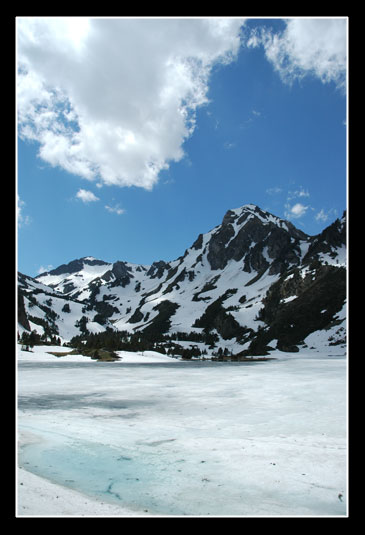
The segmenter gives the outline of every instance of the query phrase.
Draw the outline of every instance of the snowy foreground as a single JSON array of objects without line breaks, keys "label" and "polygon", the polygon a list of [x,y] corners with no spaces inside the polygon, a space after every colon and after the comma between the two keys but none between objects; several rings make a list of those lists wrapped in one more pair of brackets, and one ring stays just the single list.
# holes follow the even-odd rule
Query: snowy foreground
[{"label": "snowy foreground", "polygon": [[119,362],[99,363],[81,355],[54,357],[46,351],[66,351],[67,348],[40,346],[32,353],[18,350],[18,433],[17,516],[258,516],[347,516],[347,391],[347,366],[345,357],[314,352],[296,354],[272,353],[276,360],[257,363],[184,362],[152,352],[141,354],[118,352],[123,358]]}]

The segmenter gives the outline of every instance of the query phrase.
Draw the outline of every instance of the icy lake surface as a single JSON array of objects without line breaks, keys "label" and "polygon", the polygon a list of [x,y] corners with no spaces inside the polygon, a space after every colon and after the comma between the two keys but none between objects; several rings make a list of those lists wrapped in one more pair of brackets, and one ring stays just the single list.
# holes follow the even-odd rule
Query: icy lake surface
[{"label": "icy lake surface", "polygon": [[74,363],[62,362],[18,362],[18,430],[33,439],[18,451],[19,465],[54,482],[103,500],[160,515],[316,516],[346,515],[347,448],[346,425],[346,358],[289,357],[278,360],[250,364],[242,363],[184,362],[173,364]]}]

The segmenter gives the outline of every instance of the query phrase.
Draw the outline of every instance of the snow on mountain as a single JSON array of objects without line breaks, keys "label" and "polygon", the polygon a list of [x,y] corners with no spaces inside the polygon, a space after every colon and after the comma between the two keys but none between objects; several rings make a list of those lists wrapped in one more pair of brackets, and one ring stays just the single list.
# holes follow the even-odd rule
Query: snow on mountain
[{"label": "snow on mountain", "polygon": [[[314,331],[344,324],[336,315],[342,309],[346,296],[346,225],[345,216],[328,227],[321,234],[312,237],[297,229],[293,224],[267,212],[251,203],[233,210],[228,210],[220,224],[207,233],[201,234],[182,256],[172,262],[156,261],[151,266],[138,265],[120,261],[109,263],[90,257],[84,257],[33,278],[19,274],[19,284],[21,329],[42,331],[48,326],[65,341],[82,332],[97,332],[110,328],[121,331],[140,332],[147,336],[178,332],[213,333],[219,341],[240,351],[265,352],[272,341],[287,350],[295,347]],[[308,319],[310,310],[314,311],[314,320]]]},{"label": "snow on mountain", "polygon": [[66,265],[61,266],[48,272],[43,273],[36,277],[36,279],[60,292],[69,295],[75,295],[93,280],[105,273],[106,269],[111,269],[112,265],[102,261],[94,259],[93,257],[85,257],[78,260],[75,260]]}]

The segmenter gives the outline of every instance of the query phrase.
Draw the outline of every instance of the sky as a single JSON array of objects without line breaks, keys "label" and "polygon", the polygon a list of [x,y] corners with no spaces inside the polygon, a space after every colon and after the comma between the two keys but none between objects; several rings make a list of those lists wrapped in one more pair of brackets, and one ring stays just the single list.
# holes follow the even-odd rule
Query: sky
[{"label": "sky", "polygon": [[347,18],[338,18],[176,18],[17,17],[16,21],[17,41],[17,269],[31,277],[87,255],[109,262],[119,260],[148,265],[157,260],[171,261],[181,256],[199,235],[220,224],[226,211],[250,203],[290,221],[309,235],[317,234],[343,214],[347,204]]}]

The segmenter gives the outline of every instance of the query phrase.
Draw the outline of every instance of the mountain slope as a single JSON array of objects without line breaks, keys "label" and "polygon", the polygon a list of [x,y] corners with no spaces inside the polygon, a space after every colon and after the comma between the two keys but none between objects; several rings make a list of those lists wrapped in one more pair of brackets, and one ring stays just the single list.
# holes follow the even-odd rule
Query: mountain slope
[{"label": "mountain slope", "polygon": [[265,353],[274,340],[278,348],[293,349],[316,330],[340,325],[338,315],[343,308],[346,296],[346,225],[345,216],[328,227],[320,235],[310,237],[291,224],[251,204],[227,212],[221,224],[205,234],[200,234],[191,247],[179,258],[170,262],[158,261],[149,266],[137,265],[119,261],[112,264],[90,257],[84,257],[42,274],[34,279],[21,275],[19,280],[20,318],[22,329],[44,328],[46,321],[64,339],[68,340],[76,334],[101,331],[107,328],[133,333],[140,332],[146,337],[158,339],[163,334],[181,332],[209,335],[214,334],[218,342],[252,354]]}]

